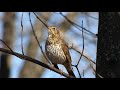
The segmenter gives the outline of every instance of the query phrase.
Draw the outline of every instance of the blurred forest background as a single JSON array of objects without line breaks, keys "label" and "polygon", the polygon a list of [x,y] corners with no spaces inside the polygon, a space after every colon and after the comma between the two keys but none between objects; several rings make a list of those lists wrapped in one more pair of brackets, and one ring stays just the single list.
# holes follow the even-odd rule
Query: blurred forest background
[{"label": "blurred forest background", "polygon": [[[82,30],[79,26],[79,29],[77,28],[71,23],[67,20],[68,19],[73,22],[81,26],[83,20],[83,27],[85,28],[84,33],[84,52],[83,54],[95,62],[96,62],[96,58],[97,40],[96,36],[93,34],[97,34],[98,30],[98,12],[61,12],[63,13],[55,12],[36,12],[37,15],[49,26],[55,26],[59,29],[61,37],[69,44],[67,45],[73,45],[78,51],[82,52],[83,46]],[[1,39],[8,44],[7,45],[11,47],[13,51],[17,52],[22,54],[21,43],[21,31],[23,34],[23,44],[22,44],[25,55],[36,59],[41,61],[42,62],[47,63],[35,39],[31,26],[29,18],[29,13],[27,12],[0,12],[0,39]],[[17,56],[10,55],[0,52],[0,77],[19,78],[63,78],[65,77],[41,66],[28,61],[22,60],[16,57]],[[47,29],[33,13],[31,11],[31,19],[36,35],[38,38],[39,42],[42,47],[42,48],[44,52],[45,46],[45,41],[47,37]],[[79,71],[81,75],[81,78],[95,78],[95,74],[93,68],[96,68],[96,65],[88,60],[87,58],[83,57],[82,57],[78,66]],[[70,49],[70,52],[72,60],[72,65],[76,65],[80,57],[80,54],[75,51],[76,50]],[[79,78],[79,75],[77,69],[73,66],[73,70],[76,76]],[[63,71],[67,73],[66,69],[61,65],[58,65],[62,71]],[[0,43],[0,47],[9,49],[1,42]],[[23,33],[22,30],[21,21],[23,25]],[[23,13],[23,17],[22,19],[22,15]],[[91,64],[93,67],[92,69]]]}]

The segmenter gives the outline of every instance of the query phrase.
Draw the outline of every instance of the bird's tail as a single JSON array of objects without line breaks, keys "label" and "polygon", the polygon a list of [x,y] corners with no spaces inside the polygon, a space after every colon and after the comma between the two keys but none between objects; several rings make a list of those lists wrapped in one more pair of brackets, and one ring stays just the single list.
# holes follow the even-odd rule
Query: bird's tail
[{"label": "bird's tail", "polygon": [[70,64],[68,65],[63,65],[65,66],[67,71],[69,74],[70,75],[76,78],[75,74],[73,73],[71,65]]},{"label": "bird's tail", "polygon": [[71,76],[75,77],[75,75],[72,70],[71,68],[71,70],[67,70],[68,72]]}]

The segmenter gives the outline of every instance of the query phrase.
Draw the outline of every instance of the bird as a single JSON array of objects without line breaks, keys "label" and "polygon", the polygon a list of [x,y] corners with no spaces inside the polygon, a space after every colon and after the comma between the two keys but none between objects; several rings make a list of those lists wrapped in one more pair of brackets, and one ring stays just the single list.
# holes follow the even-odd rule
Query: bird
[{"label": "bird", "polygon": [[64,40],[60,37],[60,33],[57,28],[58,27],[53,26],[49,26],[47,30],[48,30],[48,36],[46,40],[45,47],[45,49],[46,55],[51,62],[54,66],[55,68],[59,69],[57,65],[58,64],[60,64],[64,66],[69,74],[70,75],[74,77],[75,77],[75,73],[74,75],[71,64],[71,57],[70,55],[68,46]]}]

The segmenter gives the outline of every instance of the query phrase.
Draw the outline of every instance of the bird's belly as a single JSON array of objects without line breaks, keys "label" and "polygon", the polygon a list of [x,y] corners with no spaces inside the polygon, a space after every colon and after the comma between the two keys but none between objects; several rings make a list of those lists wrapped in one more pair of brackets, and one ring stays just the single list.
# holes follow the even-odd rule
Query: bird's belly
[{"label": "bird's belly", "polygon": [[63,64],[66,60],[66,55],[65,57],[63,50],[62,52],[62,48],[58,45],[54,46],[56,45],[52,46],[54,45],[48,45],[47,48],[46,53],[50,61],[55,64]]}]

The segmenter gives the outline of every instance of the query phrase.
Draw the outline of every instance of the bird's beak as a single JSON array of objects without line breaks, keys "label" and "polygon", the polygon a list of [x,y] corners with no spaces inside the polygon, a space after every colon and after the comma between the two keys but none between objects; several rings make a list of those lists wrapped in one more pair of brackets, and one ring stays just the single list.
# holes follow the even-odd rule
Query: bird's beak
[{"label": "bird's beak", "polygon": [[48,28],[48,33],[51,34],[52,34],[51,28],[49,26]]},{"label": "bird's beak", "polygon": [[47,28],[50,29],[50,27]]}]

